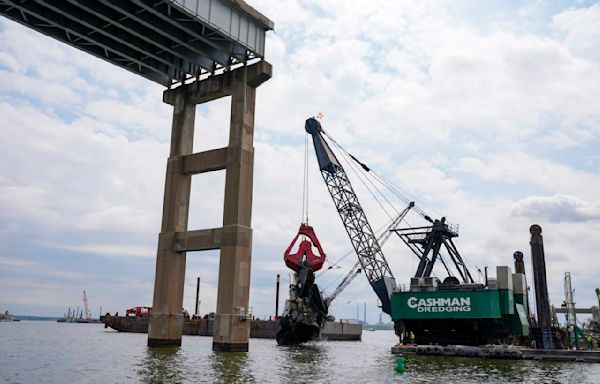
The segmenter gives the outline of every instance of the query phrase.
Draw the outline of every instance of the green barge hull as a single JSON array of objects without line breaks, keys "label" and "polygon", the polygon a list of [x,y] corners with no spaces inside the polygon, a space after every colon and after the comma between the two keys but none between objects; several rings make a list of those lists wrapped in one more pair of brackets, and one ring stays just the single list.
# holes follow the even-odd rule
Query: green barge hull
[{"label": "green barge hull", "polygon": [[490,284],[481,284],[459,285],[455,284],[439,285],[433,280],[424,283],[417,281],[412,282],[410,291],[396,292],[391,295],[391,315],[396,325],[396,331],[405,341],[421,344],[466,345],[501,344],[521,341],[530,334],[527,316],[526,282],[523,274],[511,274],[509,267],[497,267],[498,279],[491,279]]}]

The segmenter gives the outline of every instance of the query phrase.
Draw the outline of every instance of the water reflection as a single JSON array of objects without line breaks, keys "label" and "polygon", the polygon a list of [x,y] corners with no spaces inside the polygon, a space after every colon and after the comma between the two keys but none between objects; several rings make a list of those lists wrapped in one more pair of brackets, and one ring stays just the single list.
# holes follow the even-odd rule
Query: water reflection
[{"label": "water reflection", "polygon": [[146,354],[141,364],[141,368],[137,371],[143,383],[182,383],[182,359],[179,347],[168,347],[154,348],[148,347]]},{"label": "water reflection", "polygon": [[247,353],[233,352],[213,352],[210,361],[213,373],[215,376],[215,382],[222,383],[255,383],[256,381],[252,374]]},{"label": "water reflection", "polygon": [[540,362],[525,360],[511,360],[483,359],[460,357],[436,357],[409,355],[406,359],[408,374],[404,376],[410,382],[428,382],[439,381],[439,377],[453,377],[457,382],[468,383],[495,383],[499,382],[503,383],[540,382],[573,382],[584,383],[588,373],[574,369],[573,363],[547,362]]},{"label": "water reflection", "polygon": [[327,347],[321,343],[310,344],[294,346],[277,346],[277,353],[282,353],[283,363],[281,366],[282,370],[281,375],[284,379],[283,382],[294,383],[301,382],[309,376],[309,382],[322,382],[335,381],[335,377],[328,377],[328,373],[326,370],[330,364]]}]

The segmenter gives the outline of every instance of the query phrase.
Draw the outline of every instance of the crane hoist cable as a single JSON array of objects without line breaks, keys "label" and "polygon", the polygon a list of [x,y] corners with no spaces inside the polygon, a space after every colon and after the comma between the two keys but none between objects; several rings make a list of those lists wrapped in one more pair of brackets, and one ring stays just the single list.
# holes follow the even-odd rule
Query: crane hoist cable
[{"label": "crane hoist cable", "polygon": [[[377,193],[393,210],[397,210],[380,188],[375,185],[374,180],[402,201],[406,202],[408,199],[398,186],[394,185],[391,181],[378,174],[344,148],[324,130],[320,126],[320,131],[328,138],[342,158],[359,179],[362,184],[373,197],[385,213],[391,218],[390,212],[384,206],[383,202],[378,198]],[[458,256],[458,263],[454,258],[452,253],[449,249],[449,256],[452,260],[458,269],[461,265],[467,275],[470,277],[468,270],[469,265]],[[435,255],[440,261],[449,276],[453,276],[453,274],[448,266],[441,253],[435,250]],[[415,212],[434,225],[434,220],[424,211],[418,207],[415,207]],[[421,259],[424,257],[429,261],[428,255],[422,255],[418,250],[413,248],[409,242],[405,241],[411,250]],[[463,272],[459,271],[462,277]],[[458,253],[460,251],[454,250]]]},{"label": "crane hoist cable", "polygon": [[[399,213],[396,208],[376,185],[372,182],[371,178],[372,178],[394,193],[401,201],[412,206],[415,211],[429,222],[433,222],[430,217],[425,214],[421,209],[415,206],[414,202],[410,202],[400,193],[395,191],[389,186],[382,182],[380,178],[376,177],[377,175],[374,170],[373,170],[359,160],[342,147],[329,136],[327,136],[334,144],[337,149],[341,153],[342,157],[354,172],[359,179],[364,185],[365,182],[357,170],[357,167],[354,162],[358,163],[363,171],[362,173],[372,186],[385,200],[395,212],[397,216]],[[377,202],[382,209],[390,219],[392,219],[391,214],[384,208],[382,204],[369,187],[365,185],[367,189]],[[402,220],[410,227],[412,226],[405,216]],[[349,161],[348,157],[352,159],[354,161]]]},{"label": "crane hoist cable", "polygon": [[368,286],[367,284],[361,291],[352,298],[346,302],[346,304],[350,304],[351,303],[355,300],[361,295],[363,294],[366,289],[370,288],[369,284]]},{"label": "crane hoist cable", "polygon": [[[380,188],[377,187],[373,181],[372,172],[371,174],[371,169],[361,162],[353,155],[347,152],[345,152],[347,159],[347,163],[351,164],[352,168],[357,175],[362,168],[362,172],[366,179],[369,183],[381,196],[388,204],[391,208],[391,209],[395,211],[396,215],[399,213],[395,206],[389,200],[386,195],[382,192]],[[356,163],[360,166],[357,172],[357,166],[352,163]],[[335,145],[338,146],[338,144]]]},{"label": "crane hoist cable", "polygon": [[[364,163],[359,160],[358,159],[358,158],[354,156],[342,146],[334,139],[323,129],[323,134],[341,151],[351,158],[366,172],[371,173],[375,173],[373,170]],[[407,204],[412,200],[410,199],[409,199],[405,196],[402,194],[400,192],[398,197],[405,203]]]},{"label": "crane hoist cable", "polygon": [[[391,220],[394,217],[384,206],[373,190],[379,193],[385,202],[395,211],[396,215],[399,213],[395,207],[374,183],[369,179],[369,168],[358,160],[336,142],[327,136],[334,144],[338,149],[342,159],[347,163],[367,190],[373,197],[382,209]],[[370,188],[367,184],[367,181],[371,186]],[[362,168],[363,173],[359,172]],[[356,163],[360,166],[359,168]]]},{"label": "crane hoist cable", "polygon": [[[370,175],[393,194],[406,204],[407,204],[411,201],[420,201],[413,196],[408,197],[409,193],[401,191],[399,187],[386,178],[380,175],[374,170],[369,167],[364,163],[360,161],[357,157],[353,155],[342,146],[323,129],[323,133],[344,155],[349,157],[361,167],[365,172],[365,173]],[[432,223],[434,221],[422,209],[417,206],[413,209],[421,216]],[[425,205],[421,201],[421,205]]]},{"label": "crane hoist cable", "polygon": [[[371,185],[372,189],[366,186],[365,182],[363,182],[372,196],[378,201],[380,206],[382,206],[382,209],[386,210],[386,214],[391,218],[390,212],[385,209],[382,204],[377,197],[377,195],[371,189],[375,190],[388,205],[394,211],[396,215],[399,213],[395,206],[390,201],[387,197],[381,190],[381,189],[377,187],[373,181],[370,173],[363,170],[362,174],[367,183]],[[360,170],[352,160],[351,162],[351,158],[345,157],[345,161],[350,165],[352,169],[357,175],[361,175]]]},{"label": "crane hoist cable", "polygon": [[360,181],[367,190],[375,200],[389,218],[389,219],[393,219],[393,217],[378,198],[376,194],[372,191],[363,178],[355,169],[353,163],[349,161],[346,157],[342,157],[342,158],[350,167],[355,173]]},{"label": "crane hoist cable", "polygon": [[[308,207],[309,203],[308,156],[309,149],[308,140],[308,132],[305,137],[304,167],[303,176],[303,186],[302,207],[301,222],[299,230],[284,253],[283,258],[287,267],[297,272],[307,268],[314,273],[322,268],[326,260],[326,255],[322,248],[314,230],[309,224],[309,218]],[[296,250],[294,250],[298,240],[299,242]],[[315,247],[318,252],[314,251]]]},{"label": "crane hoist cable", "polygon": [[[377,180],[387,189],[401,200],[406,202],[407,198],[406,193],[401,192],[397,186],[393,184],[390,180],[380,175],[375,171],[373,169],[372,174],[375,178]],[[424,218],[429,216],[421,209],[416,205],[415,210],[418,214]],[[417,199],[411,195],[412,201],[420,201]],[[421,201],[419,203],[424,205]]]},{"label": "crane hoist cable", "polygon": [[[383,198],[398,215],[398,212],[396,208],[376,185],[375,186],[371,179],[375,180],[399,199],[406,204],[410,204],[411,201],[419,201],[412,196],[412,200],[408,199],[406,195],[399,188],[390,181],[376,172],[358,159],[343,147],[334,139],[323,130],[323,134],[332,142],[344,159],[350,166],[361,182],[364,186],[365,183],[357,169],[354,163],[358,164],[360,169],[362,169],[362,173],[373,187]],[[414,206],[414,210],[422,217],[433,224],[433,220],[421,209],[417,206]],[[370,188],[366,187],[369,192],[374,198],[387,215],[391,218],[390,214],[383,206],[383,205],[373,193]],[[413,227],[406,218],[404,220],[409,227]]]},{"label": "crane hoist cable", "polygon": [[308,212],[309,198],[309,193],[308,170],[309,146],[309,137],[308,133],[305,133],[304,163],[303,176],[303,189],[302,204],[301,223],[308,224],[309,218]]},{"label": "crane hoist cable", "polygon": [[[409,199],[405,196],[397,191],[395,191],[387,185],[381,181],[381,179],[377,178],[375,172],[342,147],[329,136],[327,136],[334,144],[345,156],[350,158],[353,162],[357,163],[364,172],[369,177],[370,183],[383,197],[389,205],[395,209],[394,205],[391,203],[379,188],[375,186],[371,179],[374,179],[384,187],[389,190],[404,203],[408,203]],[[356,167],[351,164],[351,168],[356,172]],[[418,207],[415,211],[419,212],[421,211]],[[373,196],[373,193],[370,189],[369,191]],[[352,162],[349,163],[352,164]]]}]

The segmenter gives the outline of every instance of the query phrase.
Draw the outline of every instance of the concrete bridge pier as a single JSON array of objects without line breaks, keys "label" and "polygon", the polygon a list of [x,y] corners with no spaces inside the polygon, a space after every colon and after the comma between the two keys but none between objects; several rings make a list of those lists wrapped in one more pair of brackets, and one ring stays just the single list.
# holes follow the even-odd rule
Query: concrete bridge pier
[{"label": "concrete bridge pier", "polygon": [[[220,249],[220,258],[217,309],[213,335],[213,350],[226,351],[247,351],[250,325],[249,291],[252,237],[251,220],[254,151],[253,142],[254,112],[256,88],[271,77],[272,66],[264,61],[165,91],[163,101],[174,106],[170,156],[167,164],[161,233],[159,235],[153,307],[148,330],[148,346],[180,346],[183,327],[182,305],[185,276],[186,252]],[[223,227],[187,231],[191,179],[192,175],[219,170],[226,170],[223,221]],[[231,114],[229,143],[227,147],[194,153],[193,148],[195,105],[231,95]]]}]

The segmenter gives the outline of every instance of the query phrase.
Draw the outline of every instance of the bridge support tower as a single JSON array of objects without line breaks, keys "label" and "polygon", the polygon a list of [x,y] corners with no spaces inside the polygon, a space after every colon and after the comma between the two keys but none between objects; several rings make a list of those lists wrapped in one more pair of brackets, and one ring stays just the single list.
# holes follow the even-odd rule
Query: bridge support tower
[{"label": "bridge support tower", "polygon": [[[250,326],[249,294],[252,236],[251,219],[254,151],[253,140],[255,100],[256,88],[271,77],[272,66],[264,60],[249,66],[245,66],[164,92],[163,101],[174,107],[172,126],[170,155],[167,164],[161,231],[159,235],[153,304],[148,333],[148,346],[180,346],[184,321],[182,312],[186,259],[186,252],[220,249],[217,309],[213,333],[213,350],[224,351],[247,351]],[[188,231],[188,219],[191,179],[192,175],[219,170],[226,170],[223,221],[223,227]],[[228,147],[193,153],[194,123],[196,105],[231,95],[231,112],[229,142]]]}]

